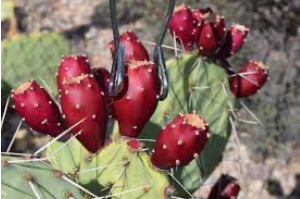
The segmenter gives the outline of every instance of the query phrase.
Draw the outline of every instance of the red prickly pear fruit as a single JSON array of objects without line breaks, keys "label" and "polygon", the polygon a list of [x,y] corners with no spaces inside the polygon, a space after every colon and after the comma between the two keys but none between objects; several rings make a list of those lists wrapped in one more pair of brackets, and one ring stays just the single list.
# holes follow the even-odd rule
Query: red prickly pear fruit
[{"label": "red prickly pear fruit", "polygon": [[154,166],[160,169],[168,169],[176,166],[189,164],[193,159],[198,157],[201,151],[204,147],[207,141],[208,135],[208,125],[201,117],[196,114],[180,114],[175,117],[175,119],[165,127],[163,129],[158,136],[157,140],[154,147],[153,153],[151,157],[151,161]]},{"label": "red prickly pear fruit", "polygon": [[192,51],[196,38],[197,33],[198,35],[198,29],[197,22],[194,18],[192,12],[190,8],[184,4],[180,4],[182,5],[175,7],[169,26],[169,33],[174,37],[176,37],[177,42],[182,45],[185,51]]},{"label": "red prickly pear fruit", "polygon": [[93,153],[97,152],[104,144],[107,118],[107,115],[105,107],[104,93],[95,78],[91,75],[79,75],[81,76],[74,77],[67,80],[62,91],[60,100],[61,100],[62,109],[63,111],[67,126],[70,127],[83,120],[79,125],[72,129],[71,133],[74,135],[81,131],[81,134],[77,136],[77,138],[87,150]]},{"label": "red prickly pear fruit", "polygon": [[242,25],[235,24],[230,27],[230,28],[227,32],[226,36],[221,48],[217,54],[218,57],[222,59],[226,59],[230,57],[237,52],[242,48],[245,42],[247,36],[249,32],[249,29]]},{"label": "red prickly pear fruit", "polygon": [[78,55],[80,56],[64,56],[61,62],[60,62],[57,74],[57,84],[59,91],[62,89],[64,84],[69,78],[78,76],[82,74],[89,74],[91,71],[89,62],[86,56],[82,55]]},{"label": "red prickly pear fruit", "polygon": [[230,77],[230,88],[232,93],[238,98],[243,98],[248,97],[254,94],[266,83],[268,76],[268,67],[263,64],[262,62],[251,61],[247,63],[246,63],[242,69],[237,72],[237,74]]},{"label": "red prickly pear fruit", "polygon": [[124,86],[119,97],[115,99],[112,105],[112,111],[114,116],[118,122],[121,135],[133,138],[137,137],[154,112],[157,106],[158,101],[157,97],[159,85],[159,80],[157,72],[154,63],[145,61],[131,61],[126,65],[125,72],[125,77]]},{"label": "red prickly pear fruit", "polygon": [[[108,92],[108,90],[110,79],[110,73],[106,68],[102,67],[94,67],[92,70],[95,75],[99,85],[102,89],[104,91],[106,104],[109,110],[109,112],[113,101],[113,99],[109,96]],[[111,113],[110,113],[108,114],[113,114]]]},{"label": "red prickly pear fruit", "polygon": [[49,135],[55,137],[64,131],[61,115],[58,107],[56,104],[44,88],[40,87],[40,86],[35,80],[31,80],[16,88],[12,93],[12,97],[15,105],[15,109],[22,118],[28,125],[30,127],[34,130],[43,134]]},{"label": "red prickly pear fruit", "polygon": [[238,195],[241,188],[237,182],[236,178],[226,175],[223,174],[218,180],[211,190],[209,195],[208,199],[236,199]]},{"label": "red prickly pear fruit", "polygon": [[94,67],[92,70],[93,74],[95,74],[97,80],[99,85],[102,89],[107,97],[108,95],[108,90],[110,79],[110,73],[106,68],[102,67]]},{"label": "red prickly pear fruit", "polygon": [[204,15],[202,15],[202,22],[199,29],[199,32],[197,40],[197,44],[200,54],[204,55],[208,55],[213,54],[219,49],[225,37],[225,22],[224,17],[220,16],[220,15],[208,12]]},{"label": "red prickly pear fruit", "polygon": [[128,149],[133,152],[138,151],[141,147],[141,143],[136,139],[131,138],[127,143]]},{"label": "red prickly pear fruit", "polygon": [[[149,55],[146,49],[143,45],[139,39],[136,35],[136,34],[131,31],[127,31],[121,35],[120,38],[120,44],[124,46],[125,50],[124,61],[127,62],[132,61],[130,60],[141,61],[148,61],[150,60]],[[115,51],[114,40],[110,42],[109,43],[108,45],[109,47],[113,58]]]},{"label": "red prickly pear fruit", "polygon": [[211,8],[209,7],[201,9],[193,9],[192,12],[194,19],[196,19],[198,24],[199,24],[200,27],[201,24],[203,19],[203,15],[204,16],[208,14],[212,14],[213,12]]}]

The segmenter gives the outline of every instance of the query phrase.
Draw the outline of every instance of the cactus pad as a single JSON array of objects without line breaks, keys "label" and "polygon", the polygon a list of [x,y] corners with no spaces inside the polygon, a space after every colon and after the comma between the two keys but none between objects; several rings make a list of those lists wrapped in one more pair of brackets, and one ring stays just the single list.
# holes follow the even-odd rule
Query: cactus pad
[{"label": "cactus pad", "polygon": [[34,33],[26,35],[14,35],[10,38],[3,41],[2,40],[1,53],[2,58],[1,63],[2,80],[6,81],[9,85],[13,87],[17,87],[20,83],[24,82],[33,77],[37,79],[40,77],[49,85],[52,90],[56,90],[55,82],[55,78],[54,74],[57,69],[57,64],[60,60],[62,55],[69,53],[70,49],[69,45],[66,39],[62,36],[56,33]]},{"label": "cactus pad", "polygon": [[[74,198],[79,199],[83,198],[81,191],[71,184],[58,177],[55,177],[52,166],[44,162],[29,162],[9,163],[7,162],[23,160],[19,158],[14,158],[2,156],[1,177],[1,196],[4,198],[15,198],[34,199],[38,197],[45,199],[54,199],[63,198],[67,199],[71,197]],[[34,193],[33,189],[37,190],[37,195]],[[32,190],[31,186],[34,186]]]},{"label": "cactus pad", "polygon": [[[130,139],[121,138],[113,141],[106,145],[101,151],[96,154],[91,154],[75,139],[73,140],[61,150],[57,152],[54,151],[58,149],[64,144],[61,142],[57,142],[48,148],[47,153],[48,158],[53,156],[52,162],[54,167],[66,173],[76,175],[77,182],[99,196],[102,195],[108,195],[126,199],[127,198],[133,199],[142,198],[164,198],[165,190],[169,185],[166,175],[162,172],[158,171],[151,166],[150,159],[147,153],[138,147],[134,148],[129,146]],[[140,143],[142,147],[144,143]]]}]

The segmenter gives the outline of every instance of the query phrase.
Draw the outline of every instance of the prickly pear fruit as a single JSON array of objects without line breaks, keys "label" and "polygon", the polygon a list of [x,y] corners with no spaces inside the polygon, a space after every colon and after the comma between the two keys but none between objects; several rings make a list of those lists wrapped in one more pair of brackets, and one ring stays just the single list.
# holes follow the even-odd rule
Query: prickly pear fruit
[{"label": "prickly pear fruit", "polygon": [[254,94],[264,85],[267,80],[268,76],[268,67],[263,64],[262,62],[258,62],[254,61],[251,60],[250,62],[246,63],[242,69],[237,72],[237,74],[230,77],[230,88],[232,93],[238,98],[243,98],[248,97]]},{"label": "prickly pear fruit", "polygon": [[239,193],[240,189],[239,183],[238,185],[237,180],[237,179],[228,175],[222,175],[218,180],[212,189],[209,195],[208,199],[236,199]]},{"label": "prickly pear fruit", "polygon": [[230,28],[227,32],[226,36],[225,37],[224,43],[223,43],[221,48],[217,54],[218,57],[222,59],[226,59],[228,58],[240,50],[243,46],[245,42],[247,36],[249,32],[249,29],[242,25],[235,24],[230,27]]},{"label": "prickly pear fruit", "polygon": [[206,122],[200,117],[196,114],[180,114],[175,117],[175,119],[165,127],[163,129],[159,134],[156,142],[154,148],[152,156],[151,161],[153,165],[160,169],[169,169],[169,168],[190,163],[193,159],[198,157],[200,152],[204,147],[206,143],[208,135],[208,126]]},{"label": "prickly pear fruit", "polygon": [[29,126],[36,131],[45,134],[50,135],[54,137],[57,136],[64,131],[61,115],[58,107],[56,104],[44,88],[40,87],[36,81],[30,80],[17,88],[13,90],[12,97],[14,101],[15,105],[15,109],[18,113]]},{"label": "prickly pear fruit", "polygon": [[64,56],[61,62],[60,62],[58,71],[57,76],[57,84],[59,91],[62,89],[64,84],[69,78],[78,76],[82,74],[89,74],[91,71],[90,67],[89,62],[86,56],[82,55],[78,55],[80,56]]},{"label": "prickly pear fruit", "polygon": [[[150,60],[149,55],[146,49],[143,45],[139,39],[136,35],[136,34],[131,31],[127,31],[121,35],[120,38],[120,44],[124,46],[125,50],[124,61],[127,62],[132,61],[130,60],[141,61],[148,61]],[[114,41],[110,41],[108,45],[110,49],[113,58],[115,51]]]},{"label": "prickly pear fruit", "polygon": [[126,73],[125,77],[124,87],[119,98],[115,99],[112,105],[112,109],[114,117],[118,120],[121,135],[131,137],[137,137],[154,112],[156,108],[158,102],[157,97],[159,85],[159,80],[157,72],[154,63],[145,61],[130,61],[126,66]]},{"label": "prickly pear fruit", "polygon": [[111,110],[111,106],[113,101],[113,98],[109,96],[108,91],[109,84],[110,80],[110,73],[106,68],[102,67],[94,67],[93,69],[92,67],[92,72],[95,76],[97,80],[99,85],[102,89],[105,95],[105,101],[108,109],[108,113],[110,116],[111,117],[115,118]]},{"label": "prickly pear fruit", "polygon": [[102,67],[95,67],[93,68],[92,69],[92,73],[95,74],[97,80],[100,86],[104,92],[106,95],[108,91],[108,89],[110,78],[110,73],[106,68]]},{"label": "prickly pear fruit", "polygon": [[127,143],[127,147],[128,146],[130,151],[136,151],[140,149],[141,147],[141,143],[136,139],[131,138]]},{"label": "prickly pear fruit", "polygon": [[74,135],[81,131],[81,134],[77,136],[77,138],[87,150],[93,153],[97,152],[104,144],[107,115],[105,107],[104,93],[98,84],[95,78],[91,75],[79,75],[81,76],[74,77],[67,80],[62,91],[60,99],[64,116],[68,127],[70,127],[83,120],[84,121],[79,124],[71,131]]},{"label": "prickly pear fruit", "polygon": [[171,20],[170,19],[169,30],[170,34],[174,37],[176,37],[177,42],[182,45],[183,45],[184,50],[188,51],[192,51],[193,50],[193,46],[195,42],[198,31],[197,21],[193,18],[193,16],[192,12],[189,7],[184,4],[180,4],[182,5],[175,7]]},{"label": "prickly pear fruit", "polygon": [[214,53],[218,50],[222,43],[225,37],[225,22],[224,17],[220,16],[220,15],[209,12],[208,12],[203,15],[202,16],[202,20],[203,20],[199,29],[198,39],[197,40],[197,44],[200,54],[205,55],[209,55]]},{"label": "prickly pear fruit", "polygon": [[192,12],[194,19],[196,19],[199,25],[201,25],[203,19],[203,15],[204,16],[208,14],[212,14],[213,12],[211,8],[209,7],[205,8],[197,9],[195,9],[192,10]]}]

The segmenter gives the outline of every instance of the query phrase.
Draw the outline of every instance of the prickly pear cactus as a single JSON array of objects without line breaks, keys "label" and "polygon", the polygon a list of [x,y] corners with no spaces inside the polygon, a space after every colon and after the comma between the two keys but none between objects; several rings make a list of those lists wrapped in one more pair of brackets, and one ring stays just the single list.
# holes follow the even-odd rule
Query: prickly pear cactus
[{"label": "prickly pear cactus", "polygon": [[123,138],[113,140],[104,147],[101,151],[96,154],[91,154],[75,139],[70,142],[67,146],[63,147],[64,143],[62,142],[57,142],[48,148],[47,153],[47,157],[54,157],[52,161],[53,167],[66,173],[71,174],[76,178],[77,182],[99,196],[103,195],[126,198],[164,198],[169,183],[165,173],[158,171],[151,166],[149,157],[142,147],[144,143],[139,143],[137,140]]},{"label": "prickly pear cactus", "polygon": [[52,166],[48,163],[43,162],[27,162],[20,158],[14,158],[6,156],[2,156],[1,175],[1,196],[4,198],[22,198],[31,199],[40,198],[47,199],[70,198],[74,198],[78,199],[83,198],[83,195],[79,189],[65,180],[55,173]]},{"label": "prickly pear cactus", "polygon": [[[229,112],[234,103],[234,99],[228,89],[228,82],[226,70],[221,64],[214,60],[208,58],[204,59],[199,58],[198,53],[184,53],[176,58],[172,59],[167,62],[169,74],[170,90],[167,99],[159,103],[158,108],[140,136],[141,139],[155,139],[163,126],[170,122],[179,112],[184,113],[189,113],[194,111],[205,118],[209,126],[210,137],[204,150],[199,157],[186,166],[176,168],[174,175],[180,182],[184,186],[191,192],[195,191],[205,180],[212,172],[222,159],[222,153],[230,135],[231,127],[229,121],[230,114]],[[54,157],[53,164],[55,168],[69,174],[75,174],[77,181],[81,184],[87,187],[94,187],[90,185],[96,183],[98,187],[93,193],[104,194],[98,191],[100,185],[103,189],[111,187],[110,195],[117,195],[129,191],[129,193],[121,196],[125,198],[138,198],[139,194],[144,194],[145,198],[161,198],[167,186],[169,185],[166,177],[167,173],[159,171],[151,166],[149,162],[148,152],[131,151],[127,144],[128,140],[124,140],[118,133],[118,125],[115,121],[114,132],[112,137],[113,141],[96,154],[91,154],[84,149],[75,139],[69,143],[64,148],[62,142],[57,142],[48,148],[47,153],[47,157]],[[187,193],[175,182],[171,184],[176,187],[182,195]],[[145,142],[144,148],[149,149],[153,148],[151,142]],[[130,191],[140,187],[141,190],[130,193]],[[149,191],[145,191],[144,186],[149,186]]]},{"label": "prickly pear cactus", "polygon": [[43,79],[49,86],[54,92],[56,89],[54,82],[55,76],[52,75],[55,74],[57,68],[57,64],[60,60],[62,55],[69,53],[70,49],[69,44],[65,38],[61,35],[56,33],[32,33],[27,35],[14,35],[10,38],[3,41],[2,40],[1,53],[2,58],[1,63],[2,80],[6,81],[10,86],[15,87],[21,83],[33,77],[37,77],[36,79],[40,81],[39,77],[43,78]]}]

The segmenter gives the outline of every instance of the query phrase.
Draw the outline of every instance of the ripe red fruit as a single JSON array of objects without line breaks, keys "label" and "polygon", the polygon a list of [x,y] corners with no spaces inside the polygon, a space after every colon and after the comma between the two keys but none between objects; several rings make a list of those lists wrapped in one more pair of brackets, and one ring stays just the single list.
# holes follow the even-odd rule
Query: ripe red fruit
[{"label": "ripe red fruit", "polygon": [[68,128],[83,120],[85,120],[78,125],[71,131],[73,135],[77,134],[78,132],[82,130],[81,134],[77,136],[77,138],[87,150],[93,153],[97,152],[104,144],[107,115],[105,107],[104,97],[104,93],[98,84],[95,78],[91,75],[79,75],[81,76],[74,77],[67,80],[62,91],[61,96],[61,102],[62,108]]},{"label": "ripe red fruit", "polygon": [[247,36],[249,32],[249,29],[244,26],[236,24],[233,24],[227,32],[224,42],[221,48],[217,54],[218,57],[222,59],[226,59],[228,58],[240,50],[243,46],[245,42]]},{"label": "ripe red fruit", "polygon": [[78,56],[64,56],[59,66],[57,76],[57,84],[59,91],[62,89],[63,89],[63,85],[69,78],[78,76],[82,74],[88,74],[91,72],[89,62],[86,56],[80,55]]},{"label": "ripe red fruit", "polygon": [[239,193],[240,189],[240,187],[235,178],[228,175],[222,175],[218,180],[212,189],[209,195],[208,199],[236,199]]},{"label": "ripe red fruit", "polygon": [[202,16],[202,20],[203,20],[200,27],[197,42],[197,44],[200,54],[205,55],[209,55],[214,53],[218,50],[222,43],[225,37],[225,22],[224,17],[219,16],[221,15],[210,13],[212,12],[208,12],[203,15]]},{"label": "ripe red fruit", "polygon": [[159,80],[157,72],[155,69],[155,65],[151,62],[131,61],[126,66],[124,84],[124,86],[119,97],[115,99],[112,105],[112,109],[114,117],[118,120],[119,127],[121,135],[131,137],[133,138],[138,136],[145,125],[149,120],[156,108],[158,101],[157,97],[159,85]]},{"label": "ripe red fruit", "polygon": [[[121,35],[120,38],[120,44],[124,46],[125,50],[124,61],[127,62],[132,61],[130,60],[141,61],[148,61],[150,60],[149,55],[146,49],[136,35],[131,31],[127,31]],[[113,58],[115,51],[114,41],[112,41],[108,43]]]},{"label": "ripe red fruit", "polygon": [[[106,68],[102,67],[96,67],[92,69],[93,73],[94,74],[95,74],[97,80],[99,85],[102,89],[105,95],[105,98],[106,104],[109,110],[109,112],[113,101],[113,99],[109,96],[108,91],[108,90],[110,79],[110,74],[108,70]],[[110,114],[112,114],[111,112]]]},{"label": "ripe red fruit", "polygon": [[17,88],[13,90],[12,97],[14,101],[15,105],[15,109],[18,113],[32,129],[36,131],[44,134],[53,136],[53,137],[57,136],[64,131],[61,115],[58,107],[56,104],[44,88],[40,87],[36,81],[30,80]]},{"label": "ripe red fruit", "polygon": [[207,141],[208,133],[208,126],[206,122],[200,117],[196,114],[180,114],[175,117],[175,119],[165,127],[163,129],[158,136],[157,140],[154,147],[153,153],[151,157],[151,161],[153,165],[160,169],[168,169],[180,165],[185,165],[191,162],[194,158],[198,158],[201,151],[204,147]]},{"label": "ripe red fruit", "polygon": [[180,4],[182,5],[175,7],[171,20],[170,19],[169,30],[170,34],[174,37],[175,36],[178,43],[182,45],[183,45],[184,50],[188,51],[192,51],[193,50],[193,46],[196,40],[196,36],[198,33],[198,29],[197,22],[194,18],[192,12],[189,7],[184,4]]},{"label": "ripe red fruit", "polygon": [[205,15],[210,14],[214,13],[213,12],[211,8],[209,7],[201,9],[193,9],[192,12],[194,19],[196,19],[199,25],[200,26],[203,20],[204,17],[205,19]]},{"label": "ripe red fruit", "polygon": [[247,63],[246,63],[242,69],[237,72],[238,75],[234,75],[234,76],[230,78],[230,88],[232,93],[238,98],[243,98],[248,97],[254,94],[264,85],[267,80],[268,74],[268,67],[263,64],[262,62],[251,61]]},{"label": "ripe red fruit", "polygon": [[107,94],[109,85],[110,77],[110,73],[106,68],[102,67],[96,67],[92,68],[93,75],[94,73],[95,75],[97,80],[100,86],[104,92],[106,94]]}]

